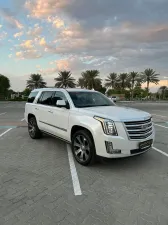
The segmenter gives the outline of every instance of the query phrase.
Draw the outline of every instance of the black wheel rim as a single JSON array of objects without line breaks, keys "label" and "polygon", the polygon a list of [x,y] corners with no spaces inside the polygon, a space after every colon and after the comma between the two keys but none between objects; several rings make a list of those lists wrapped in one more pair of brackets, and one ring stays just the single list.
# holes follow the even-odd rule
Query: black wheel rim
[{"label": "black wheel rim", "polygon": [[85,162],[87,162],[90,157],[90,146],[88,140],[84,137],[86,136],[81,135],[77,135],[74,140],[73,146],[74,150],[75,158],[76,156],[77,160],[84,163]]},{"label": "black wheel rim", "polygon": [[36,129],[35,124],[33,120],[30,120],[28,124],[28,128],[30,136],[33,137],[35,136]]}]

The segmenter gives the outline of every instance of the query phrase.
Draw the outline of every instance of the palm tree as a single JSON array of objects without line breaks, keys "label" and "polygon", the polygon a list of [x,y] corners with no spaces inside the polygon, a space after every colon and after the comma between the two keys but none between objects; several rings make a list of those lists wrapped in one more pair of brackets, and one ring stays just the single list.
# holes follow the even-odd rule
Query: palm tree
[{"label": "palm tree", "polygon": [[101,86],[101,79],[99,77],[99,71],[97,70],[88,70],[84,72],[82,72],[81,76],[82,74],[82,79],[84,80],[84,84],[86,88],[91,89],[96,89],[100,84]]},{"label": "palm tree", "polygon": [[108,87],[112,87],[114,89],[115,84],[117,79],[117,74],[115,73],[110,73],[108,77],[107,75],[107,78],[104,80],[106,81],[105,85],[108,89]]},{"label": "palm tree", "polygon": [[27,80],[27,85],[26,87],[31,89],[32,90],[38,88],[42,88],[46,87],[46,82],[44,82],[42,75],[38,74],[31,74],[29,80]]},{"label": "palm tree", "polygon": [[149,68],[147,70],[146,68],[144,72],[142,72],[142,73],[144,80],[143,82],[147,82],[147,97],[148,99],[149,91],[149,87],[150,83],[153,83],[157,85],[159,83],[159,79],[158,78],[159,74],[156,74],[154,70]]},{"label": "palm tree", "polygon": [[140,75],[142,74],[138,74],[137,79],[136,77],[135,87],[137,87],[141,88],[142,84],[144,81],[143,82],[144,78],[144,77]]},{"label": "palm tree", "polygon": [[118,78],[119,80],[120,85],[121,83],[121,87],[124,91],[124,89],[126,86],[126,85],[128,78],[128,74],[126,73],[121,73]]},{"label": "palm tree", "polygon": [[162,86],[159,88],[159,92],[161,92],[163,96],[163,99],[165,99],[165,95],[167,90],[168,90],[167,86]]},{"label": "palm tree", "polygon": [[129,76],[131,84],[131,99],[133,99],[134,93],[134,88],[136,79],[138,75],[138,72],[136,72],[132,71],[134,72],[130,72]]},{"label": "palm tree", "polygon": [[69,88],[67,87],[71,88],[74,88],[76,86],[75,81],[75,80],[72,76],[71,72],[69,71],[61,71],[58,73],[59,75],[58,77],[54,79],[56,82],[55,87],[64,88]]},{"label": "palm tree", "polygon": [[77,84],[78,87],[85,88],[85,80],[83,78],[79,78]]}]

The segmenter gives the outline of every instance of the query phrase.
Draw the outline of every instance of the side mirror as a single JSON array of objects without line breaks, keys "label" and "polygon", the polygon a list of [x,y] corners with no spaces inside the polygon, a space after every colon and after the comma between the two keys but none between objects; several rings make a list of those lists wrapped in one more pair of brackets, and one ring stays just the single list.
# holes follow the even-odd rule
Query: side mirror
[{"label": "side mirror", "polygon": [[63,100],[57,100],[56,106],[59,107],[63,107],[67,108],[67,105],[65,101]]}]

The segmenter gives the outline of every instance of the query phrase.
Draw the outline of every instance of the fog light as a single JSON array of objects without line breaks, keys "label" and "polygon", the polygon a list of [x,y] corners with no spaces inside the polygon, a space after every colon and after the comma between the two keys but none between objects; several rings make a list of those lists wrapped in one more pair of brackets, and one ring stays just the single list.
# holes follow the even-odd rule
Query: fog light
[{"label": "fog light", "polygon": [[112,142],[109,142],[105,141],[106,149],[107,153],[112,154],[113,148],[113,146]]},{"label": "fog light", "polygon": [[112,154],[121,154],[121,150],[117,149],[113,149],[113,143],[111,142],[105,141],[106,149],[107,153]]}]

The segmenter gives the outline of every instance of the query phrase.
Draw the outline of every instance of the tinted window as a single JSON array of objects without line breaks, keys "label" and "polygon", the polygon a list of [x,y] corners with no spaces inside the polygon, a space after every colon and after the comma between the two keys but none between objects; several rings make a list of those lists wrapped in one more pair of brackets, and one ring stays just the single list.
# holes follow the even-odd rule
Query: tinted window
[{"label": "tinted window", "polygon": [[65,94],[59,91],[57,91],[56,93],[55,91],[54,97],[53,95],[52,102],[53,106],[56,106],[57,101],[59,100],[63,100],[68,104],[69,104],[65,95],[63,95]]},{"label": "tinted window", "polygon": [[48,91],[46,92],[42,92],[42,94],[39,99],[38,102],[39,104],[48,105],[52,105],[52,98],[53,92],[52,91]]},{"label": "tinted window", "polygon": [[111,101],[106,97],[102,94],[97,92],[69,92],[70,96],[71,97],[74,104],[76,108],[90,107],[107,106],[114,106],[114,103]]},{"label": "tinted window", "polygon": [[38,93],[39,92],[31,92],[28,98],[27,102],[32,103],[33,103]]}]

